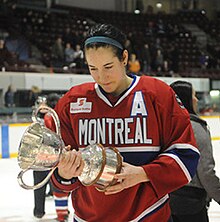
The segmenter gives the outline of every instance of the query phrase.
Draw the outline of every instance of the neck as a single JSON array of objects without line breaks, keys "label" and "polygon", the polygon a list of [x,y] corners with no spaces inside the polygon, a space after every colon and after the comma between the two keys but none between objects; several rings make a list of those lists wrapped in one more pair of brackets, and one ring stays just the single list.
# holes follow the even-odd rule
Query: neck
[{"label": "neck", "polygon": [[134,79],[126,75],[125,78],[122,79],[122,83],[120,89],[119,88],[116,92],[112,93],[110,93],[114,96],[118,96],[120,95],[129,88],[133,80]]}]

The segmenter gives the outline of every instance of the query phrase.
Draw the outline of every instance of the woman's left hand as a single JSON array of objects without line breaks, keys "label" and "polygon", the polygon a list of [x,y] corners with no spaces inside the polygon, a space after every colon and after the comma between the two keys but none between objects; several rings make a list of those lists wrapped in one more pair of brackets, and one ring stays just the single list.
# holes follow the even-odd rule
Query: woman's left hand
[{"label": "woman's left hand", "polygon": [[120,192],[125,189],[136,185],[136,184],[149,181],[149,180],[144,170],[141,166],[136,166],[123,162],[122,169],[120,173],[115,175],[114,178],[118,180],[118,184],[117,182],[116,184],[106,188],[105,193],[107,195],[114,194]]}]

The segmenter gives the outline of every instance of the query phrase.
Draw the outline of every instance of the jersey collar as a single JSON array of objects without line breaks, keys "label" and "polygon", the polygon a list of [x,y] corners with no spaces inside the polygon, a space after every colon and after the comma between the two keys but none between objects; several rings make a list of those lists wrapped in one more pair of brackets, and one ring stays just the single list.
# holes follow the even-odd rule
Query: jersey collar
[{"label": "jersey collar", "polygon": [[95,85],[95,89],[97,94],[100,99],[101,99],[107,104],[111,107],[115,107],[123,101],[127,96],[135,87],[138,83],[140,78],[139,76],[131,75],[131,76],[133,79],[132,83],[126,91],[126,92],[121,95],[118,100],[114,105],[112,104],[111,103],[106,96],[105,93],[97,83]]}]

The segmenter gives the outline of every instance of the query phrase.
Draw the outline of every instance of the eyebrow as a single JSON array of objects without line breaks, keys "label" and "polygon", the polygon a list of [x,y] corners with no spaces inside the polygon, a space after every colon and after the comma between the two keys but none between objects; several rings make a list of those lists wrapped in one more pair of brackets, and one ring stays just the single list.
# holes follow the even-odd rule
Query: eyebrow
[{"label": "eyebrow", "polygon": [[104,66],[112,65],[113,63],[114,62],[111,62],[104,64]]},{"label": "eyebrow", "polygon": [[[112,65],[113,63],[114,62],[110,62],[103,65],[104,66]],[[90,64],[87,66],[93,67],[94,69],[95,66]]]}]

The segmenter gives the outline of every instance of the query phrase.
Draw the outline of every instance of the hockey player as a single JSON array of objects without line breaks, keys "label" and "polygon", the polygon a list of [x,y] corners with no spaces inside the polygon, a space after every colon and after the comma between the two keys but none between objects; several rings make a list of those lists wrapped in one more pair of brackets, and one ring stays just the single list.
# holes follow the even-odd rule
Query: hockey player
[{"label": "hockey player", "polygon": [[[84,47],[86,60],[91,74],[95,82],[87,83],[72,87],[59,101],[55,109],[60,119],[62,137],[66,145],[71,145],[71,150],[61,157],[59,164],[52,177],[54,186],[64,191],[71,192],[74,215],[74,221],[105,222],[126,222],[131,221],[168,222],[172,221],[169,204],[169,193],[188,183],[192,178],[196,170],[199,156],[191,126],[188,112],[178,102],[172,89],[165,83],[152,77],[129,75],[125,74],[129,55],[124,45],[126,39],[123,33],[113,26],[105,24],[98,24],[90,29]],[[114,176],[119,182],[107,188],[105,192],[100,192],[93,186],[83,186],[77,178],[82,172],[84,165],[79,149],[95,143],[99,143],[106,147],[112,146],[117,147],[123,157],[123,170]]]}]

